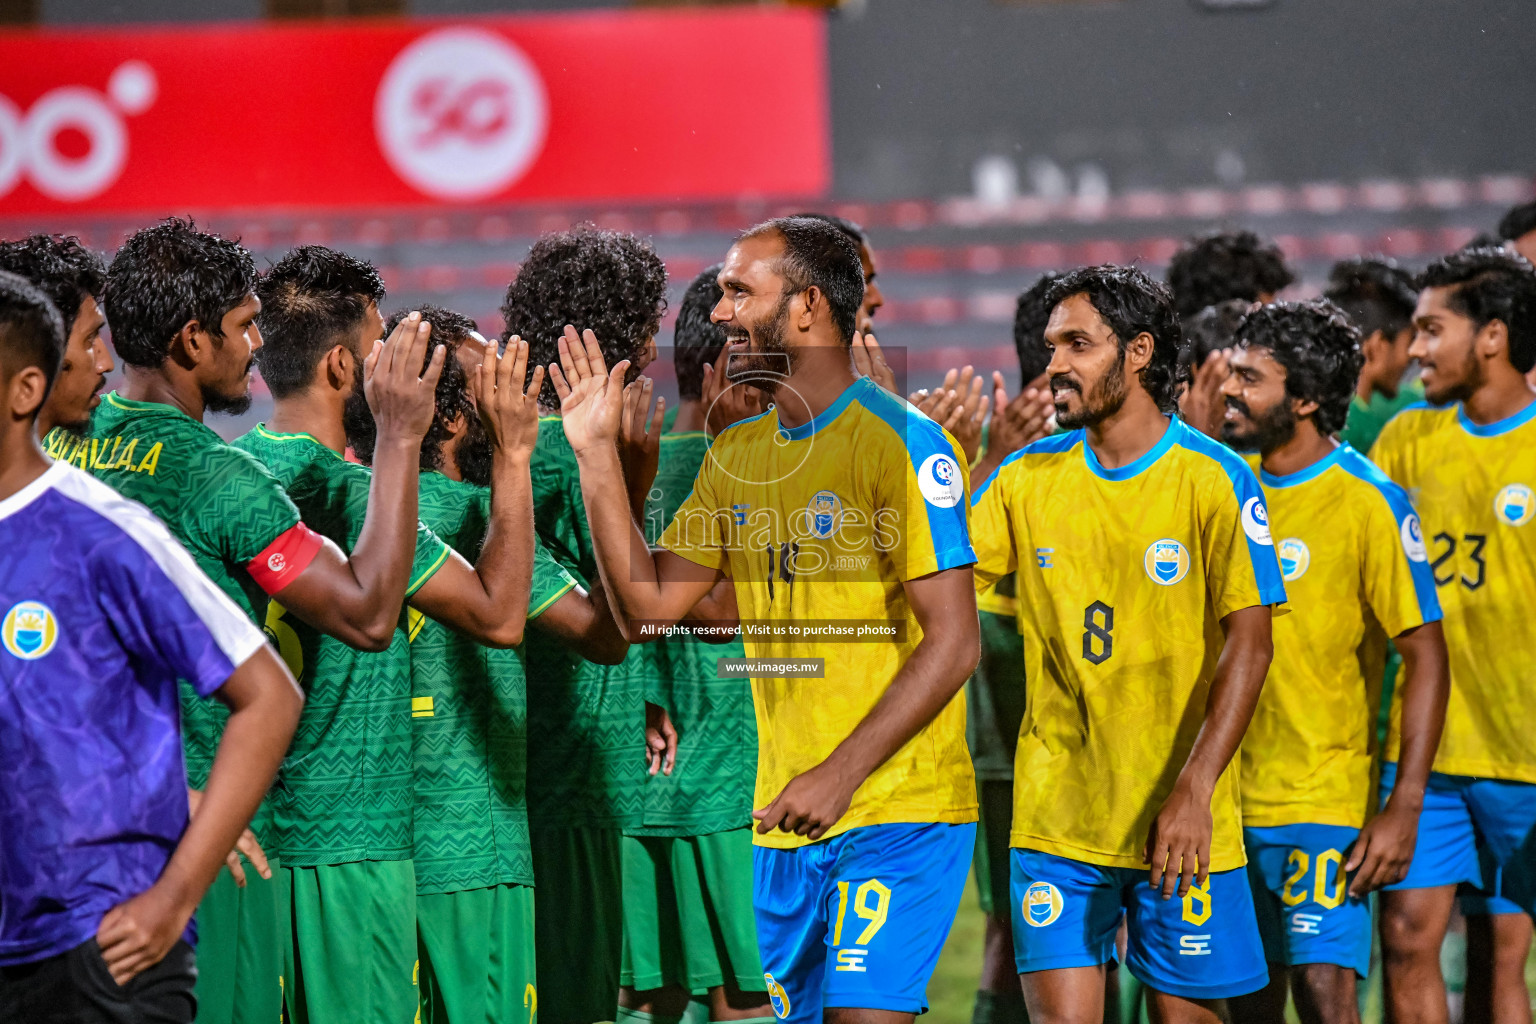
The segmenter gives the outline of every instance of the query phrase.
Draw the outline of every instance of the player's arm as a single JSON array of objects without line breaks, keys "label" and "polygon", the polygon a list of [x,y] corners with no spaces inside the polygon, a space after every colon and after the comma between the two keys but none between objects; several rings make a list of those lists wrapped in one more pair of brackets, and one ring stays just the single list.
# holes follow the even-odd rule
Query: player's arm
[{"label": "player's arm", "polygon": [[580,339],[569,325],[559,343],[560,364],[550,369],[562,407],[562,426],[577,458],[589,529],[601,578],[627,637],[633,642],[640,638],[633,625],[643,620],[662,626],[676,624],[707,595],[722,576],[718,567],[700,565],[668,550],[652,553],[633,517],[617,446],[623,401],[623,376],[630,363],[623,361],[607,372],[595,335],[588,329]]},{"label": "player's arm", "polygon": [[942,570],[904,582],[905,594],[924,635],[881,698],[844,741],[822,763],[795,778],[765,808],[752,812],[763,835],[776,828],[817,840],[846,812],[855,792],[865,779],[937,716],[958,692],[975,668],[981,654],[972,569],[964,566]]},{"label": "player's arm", "polygon": [[[267,593],[308,624],[355,647],[373,651],[385,650],[391,640],[409,581],[417,530],[420,445],[433,417],[435,388],[447,350],[438,345],[424,373],[417,373],[425,362],[431,327],[414,312],[399,325],[386,344],[377,344],[364,363],[365,393],[379,430],[364,526],[350,555],[300,525],[282,536],[248,565],[252,575]],[[298,573],[291,570],[302,560],[304,564]]]},{"label": "player's arm", "polygon": [[515,335],[501,356],[489,349],[473,385],[477,411],[492,441],[491,505],[488,531],[474,567],[455,553],[411,595],[410,604],[420,612],[490,647],[511,647],[521,643],[527,615],[534,559],[534,536],[530,463],[538,432],[537,395],[545,377],[542,368],[536,368],[531,378],[526,377],[528,345]]},{"label": "player's arm", "polygon": [[1404,662],[1400,752],[1397,781],[1385,806],[1361,831],[1343,871],[1356,874],[1350,886],[1350,895],[1361,899],[1373,889],[1400,881],[1406,876],[1416,842],[1417,826],[1426,788],[1442,733],[1450,685],[1447,649],[1440,621],[1430,621],[1393,638]]},{"label": "player's arm", "polygon": [[188,921],[269,789],[296,727],[304,699],[291,675],[269,647],[262,645],[213,694],[231,709],[198,809],[158,880],[151,888],[114,907],[104,917],[96,934],[103,958],[119,986],[160,961],[180,939]]},{"label": "player's arm", "polygon": [[1213,827],[1211,803],[1216,783],[1236,752],[1256,706],[1273,653],[1271,629],[1273,610],[1264,604],[1231,611],[1221,621],[1225,642],[1210,689],[1204,720],[1171,793],[1154,819],[1143,855],[1151,866],[1150,885],[1162,889],[1163,899],[1186,894],[1192,882],[1203,886],[1208,875]]},{"label": "player's arm", "polygon": [[728,578],[722,578],[705,598],[699,601],[680,621],[692,630],[692,635],[704,643],[723,644],[735,639],[739,632],[739,614],[735,596],[734,582]]},{"label": "player's arm", "polygon": [[554,637],[570,650],[589,661],[606,665],[616,665],[623,661],[628,651],[629,643],[619,628],[609,605],[604,587],[599,579],[588,592],[577,586],[573,587],[532,620],[533,627]]},{"label": "player's arm", "polygon": [[189,919],[269,788],[297,724],[303,698],[293,678],[250,619],[211,582],[157,520],[134,522],[130,542],[94,554],[93,578],[100,584],[95,598],[142,679],[167,685],[170,679],[183,678],[200,697],[219,696],[231,709],[198,810],[154,885],[106,912],[95,935],[109,970],[120,985],[161,960],[182,935]]}]

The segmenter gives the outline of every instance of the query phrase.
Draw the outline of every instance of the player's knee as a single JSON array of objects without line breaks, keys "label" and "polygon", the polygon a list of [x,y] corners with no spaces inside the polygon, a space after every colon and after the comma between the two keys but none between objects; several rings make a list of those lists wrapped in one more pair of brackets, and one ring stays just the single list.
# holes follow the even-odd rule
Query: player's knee
[{"label": "player's knee", "polygon": [[1292,973],[1292,984],[1302,1019],[1309,1024],[1356,1024],[1360,1021],[1356,993],[1355,976],[1351,970],[1330,964],[1311,964],[1295,969]]},{"label": "player's knee", "polygon": [[1397,900],[1383,900],[1380,921],[1380,932],[1384,961],[1389,967],[1395,963],[1402,965],[1427,957],[1433,957],[1437,963],[1443,937],[1429,919],[1429,915],[1411,904]]}]

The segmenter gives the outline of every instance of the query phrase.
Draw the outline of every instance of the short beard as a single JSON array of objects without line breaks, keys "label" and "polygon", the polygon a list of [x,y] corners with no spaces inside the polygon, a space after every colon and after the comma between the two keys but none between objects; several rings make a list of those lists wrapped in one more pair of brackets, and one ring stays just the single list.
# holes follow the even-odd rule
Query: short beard
[{"label": "short beard", "polygon": [[788,309],[792,294],[785,293],[781,298],[771,317],[749,331],[749,351],[738,354],[728,362],[728,377],[734,382],[748,383],[771,395],[784,377],[792,373],[797,363],[795,353],[785,344],[788,322]]},{"label": "short beard", "polygon": [[1478,390],[1482,387],[1485,381],[1483,369],[1474,351],[1470,350],[1462,364],[1462,380],[1438,390],[1432,390],[1427,382],[1424,383],[1425,398],[1430,404],[1443,406],[1458,402],[1465,402]]},{"label": "short beard", "polygon": [[467,415],[465,432],[452,453],[453,460],[465,482],[484,487],[491,484],[493,453],[493,445],[489,435],[477,414],[472,412]]},{"label": "short beard", "polygon": [[1118,412],[1123,406],[1127,396],[1124,371],[1124,357],[1123,352],[1119,359],[1083,398],[1082,408],[1076,413],[1067,412],[1060,404],[1056,406],[1058,426],[1067,429],[1095,426]]},{"label": "short beard", "polygon": [[1231,423],[1222,423],[1222,438],[1236,450],[1266,454],[1272,452],[1292,440],[1296,433],[1297,421],[1288,399],[1284,399],[1267,412],[1255,417],[1244,403],[1228,400],[1227,404],[1236,408],[1246,416],[1252,425],[1247,432],[1238,432]]},{"label": "short beard", "polygon": [[246,392],[237,396],[230,396],[219,392],[205,391],[202,396],[205,412],[232,415],[241,415],[249,411],[252,404],[253,398],[248,386]]},{"label": "short beard", "polygon": [[371,465],[377,439],[377,426],[367,402],[362,360],[354,360],[354,387],[344,403],[342,416],[344,431],[355,455],[366,464]]}]

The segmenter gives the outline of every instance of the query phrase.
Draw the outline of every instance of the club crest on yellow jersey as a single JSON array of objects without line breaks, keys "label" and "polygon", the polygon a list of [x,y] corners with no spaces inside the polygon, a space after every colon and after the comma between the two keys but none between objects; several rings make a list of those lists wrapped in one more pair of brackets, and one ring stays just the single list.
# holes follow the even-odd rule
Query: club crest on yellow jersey
[{"label": "club crest on yellow jersey", "polygon": [[1517,483],[1507,485],[1498,492],[1494,502],[1494,508],[1499,520],[1511,526],[1524,526],[1536,513],[1536,498],[1530,486]]},{"label": "club crest on yellow jersey", "polygon": [[46,605],[35,601],[22,601],[13,606],[0,623],[0,640],[7,651],[16,657],[25,660],[34,660],[44,657],[53,649],[58,638],[59,628],[56,616]]},{"label": "club crest on yellow jersey", "polygon": [[1280,542],[1278,549],[1280,564],[1284,581],[1291,582],[1303,576],[1310,565],[1310,553],[1306,544],[1298,538],[1286,538]]},{"label": "club crest on yellow jersey", "polygon": [[782,985],[778,983],[771,973],[764,973],[764,980],[772,1008],[776,1017],[783,1020],[789,1016],[791,1009],[790,1000]]},{"label": "club crest on yellow jersey", "polygon": [[1059,890],[1049,882],[1037,881],[1028,886],[1024,893],[1023,904],[1023,915],[1025,922],[1034,927],[1044,927],[1056,922],[1063,908],[1063,899]]},{"label": "club crest on yellow jersey", "polygon": [[1144,557],[1144,568],[1149,578],[1155,583],[1166,586],[1176,584],[1184,578],[1190,568],[1190,559],[1187,549],[1180,541],[1170,538],[1164,538],[1155,541],[1147,548]]},{"label": "club crest on yellow jersey", "polygon": [[841,518],[843,508],[840,498],[831,490],[821,490],[813,495],[807,507],[810,519],[810,531],[813,536],[824,539],[836,532]]}]

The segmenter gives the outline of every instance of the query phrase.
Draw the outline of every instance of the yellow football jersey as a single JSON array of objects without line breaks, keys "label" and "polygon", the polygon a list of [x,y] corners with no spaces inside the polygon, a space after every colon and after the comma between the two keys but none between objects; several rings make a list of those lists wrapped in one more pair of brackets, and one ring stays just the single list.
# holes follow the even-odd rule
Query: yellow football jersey
[{"label": "yellow football jersey", "polygon": [[1361,827],[1372,814],[1376,722],[1388,638],[1441,617],[1420,523],[1404,491],[1351,446],[1344,444],[1308,468],[1283,477],[1260,472],[1290,612],[1273,623],[1274,656],[1256,711],[1241,747],[1243,820],[1246,826],[1265,827],[1306,823]]},{"label": "yellow football jersey", "polygon": [[[1259,483],[1243,460],[1223,446],[1173,418],[1160,441],[1144,456],[1119,470],[1102,468],[1080,430],[1037,442],[1011,455],[976,493],[971,519],[978,587],[1016,569],[1024,641],[1027,705],[1016,754],[1011,844],[1105,866],[1138,867],[1152,820],[1171,791],[1204,719],[1208,693],[1223,642],[1220,619],[1245,607],[1282,604],[1285,598]],[[1240,823],[1238,767],[1234,762],[1220,777],[1213,796],[1212,870],[1232,870],[1245,862]]]},{"label": "yellow football jersey", "polygon": [[[1536,401],[1517,414],[1484,427],[1467,420],[1460,407],[1408,406],[1387,424],[1372,450],[1372,457],[1387,475],[1407,489],[1421,516],[1441,605],[1451,670],[1451,688],[1444,732],[1434,767],[1438,772],[1536,783],[1536,731],[1530,724],[1536,693],[1530,622],[1536,596],[1536,431]],[[1398,755],[1400,709],[1396,701],[1386,757],[1393,761]]]},{"label": "yellow football jersey", "polygon": [[[902,589],[904,580],[975,562],[966,529],[968,486],[961,449],[939,425],[867,378],[860,378],[815,420],[785,429],[774,410],[730,427],[717,436],[693,489],[661,539],[662,546],[700,564],[723,569],[733,580],[748,658],[824,658],[824,678],[757,678],[752,682],[760,741],[755,806],[764,807],[795,777],[822,762],[869,713],[923,636]],[[938,716],[865,781],[828,837],[863,825],[904,822],[966,823],[977,820],[976,785],[965,737],[965,701],[960,692]],[[777,831],[754,838],[761,845],[788,848],[807,844],[805,838]]]}]

